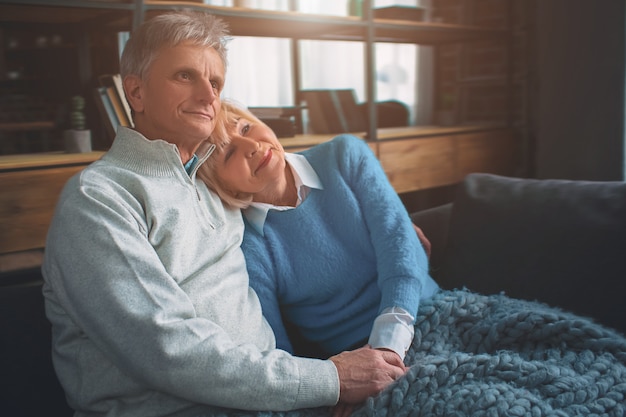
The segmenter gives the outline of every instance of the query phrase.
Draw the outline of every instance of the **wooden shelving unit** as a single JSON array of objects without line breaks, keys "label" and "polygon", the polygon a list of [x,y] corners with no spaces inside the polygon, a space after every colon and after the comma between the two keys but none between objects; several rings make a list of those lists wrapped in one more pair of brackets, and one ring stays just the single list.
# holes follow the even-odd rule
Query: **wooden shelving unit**
[{"label": "wooden shelving unit", "polygon": [[[363,138],[378,157],[396,190],[401,193],[458,183],[466,173],[476,171],[510,174],[514,165],[517,146],[511,129],[506,126],[426,126],[385,129],[376,129],[375,95],[375,78],[373,62],[375,42],[391,42],[435,45],[501,38],[506,34],[502,30],[451,24],[394,20],[373,19],[371,10],[367,9],[364,17],[342,17],[204,5],[196,2],[149,0],[59,0],[51,4],[49,0],[0,0],[0,27],[25,24],[46,27],[71,27],[74,33],[96,31],[113,35],[119,31],[130,31],[146,18],[175,9],[188,8],[218,15],[228,22],[232,34],[238,36],[279,37],[297,39],[354,41],[363,43],[366,48],[367,92],[369,107],[369,125],[367,131],[353,133]],[[0,208],[0,253],[42,248],[47,228],[60,190],[69,177],[99,157],[101,152],[85,154],[66,154],[58,153],[0,156],[0,187],[3,191]],[[281,141],[288,151],[297,151],[331,139],[332,135],[298,135]],[[90,60],[84,56],[76,62],[82,83],[88,85],[98,74],[89,65]],[[7,123],[0,123],[0,130],[12,128],[41,129],[41,126]],[[79,53],[89,54],[88,41],[78,45]],[[0,58],[0,72],[4,69]]]},{"label": "wooden shelving unit", "polygon": [[432,45],[452,42],[469,41],[501,36],[505,32],[498,30],[451,24],[378,19],[369,20],[350,16],[333,16],[293,12],[271,11],[232,7],[211,6],[193,2],[175,1],[146,0],[143,4],[143,11],[147,18],[160,13],[181,8],[204,11],[220,16],[227,20],[233,34],[240,36],[276,37],[318,40],[357,41],[367,42],[368,30],[371,26],[374,31],[373,42],[415,43]]},{"label": "wooden shelving unit", "polygon": [[[51,149],[58,149],[61,144],[61,132],[67,119],[64,109],[72,95],[81,94],[88,98],[94,75],[92,57],[92,48],[104,54],[104,48],[97,44],[92,35],[115,36],[116,32],[131,29],[136,3],[113,1],[39,0],[11,1],[1,0],[0,5],[0,142],[0,155],[15,152],[45,152]],[[40,115],[30,114],[27,106],[14,105],[10,99],[41,102],[47,113]],[[99,118],[92,105],[88,110],[88,118],[97,133]],[[110,54],[102,60],[110,61],[117,67],[114,54]],[[30,139],[38,134],[41,138],[38,142]],[[15,128],[15,124],[20,126],[19,133]]]}]

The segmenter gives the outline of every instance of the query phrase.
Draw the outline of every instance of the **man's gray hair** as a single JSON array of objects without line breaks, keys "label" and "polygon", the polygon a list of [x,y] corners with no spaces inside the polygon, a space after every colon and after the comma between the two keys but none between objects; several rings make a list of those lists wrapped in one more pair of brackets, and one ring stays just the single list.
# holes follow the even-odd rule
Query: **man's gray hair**
[{"label": "man's gray hair", "polygon": [[144,80],[159,50],[165,46],[175,46],[186,41],[190,41],[195,45],[213,47],[221,58],[225,69],[227,65],[226,45],[230,38],[227,24],[221,19],[208,13],[185,10],[164,13],[146,21],[135,31],[131,35],[123,51],[120,64],[120,73],[123,78],[128,75],[137,75]]}]

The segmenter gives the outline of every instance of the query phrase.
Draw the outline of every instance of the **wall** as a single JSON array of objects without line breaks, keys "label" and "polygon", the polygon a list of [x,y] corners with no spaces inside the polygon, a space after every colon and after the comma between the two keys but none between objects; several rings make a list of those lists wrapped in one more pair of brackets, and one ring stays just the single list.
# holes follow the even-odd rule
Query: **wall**
[{"label": "wall", "polygon": [[[497,39],[477,42],[444,45],[438,48],[437,59],[437,84],[439,93],[437,107],[441,108],[450,105],[450,97],[454,98],[458,122],[507,121],[510,89],[509,64],[511,40],[505,36]],[[441,0],[436,3],[435,18],[446,23],[464,24],[508,30],[513,24],[510,20],[510,12],[508,0]]]},{"label": "wall", "polygon": [[[529,96],[528,77],[529,30],[532,26],[532,15],[534,0],[434,0],[432,4],[432,20],[445,23],[475,25],[510,30],[511,36],[487,41],[441,45],[435,48],[434,91],[435,123],[441,123],[443,119],[437,119],[437,113],[444,109],[453,113],[455,124],[480,123],[493,123],[514,126],[514,131],[518,157],[514,164],[513,171],[517,176],[528,176],[529,156],[528,138],[529,134],[528,121]],[[400,195],[410,212],[453,201],[457,187],[449,186],[436,189],[419,191]]]},{"label": "wall", "polygon": [[528,159],[527,139],[528,131],[528,54],[529,48],[528,31],[531,26],[529,10],[532,10],[533,0],[438,0],[435,4],[434,19],[446,23],[464,24],[502,29],[510,35],[491,40],[476,42],[444,45],[437,48],[436,61],[436,109],[446,109],[452,107],[457,123],[496,123],[514,126],[516,130],[519,152],[516,173],[521,176],[527,175]]},{"label": "wall", "polygon": [[584,0],[543,0],[536,3],[536,29],[535,34],[536,62],[534,68],[535,87],[533,93],[533,107],[532,122],[536,155],[534,169],[537,177],[597,180],[624,180],[624,150],[625,28],[626,2],[619,0],[588,1]]},{"label": "wall", "polygon": [[[438,0],[434,14],[440,21],[508,28],[512,36],[507,40],[473,43],[469,45],[450,45],[439,48],[437,55],[437,75],[438,107],[444,106],[444,98],[451,95],[457,98],[454,108],[459,122],[490,121],[508,121],[515,127],[519,140],[520,159],[517,171],[519,176],[595,180],[625,180],[625,145],[626,3],[622,0]],[[509,68],[511,77],[507,78]]]}]

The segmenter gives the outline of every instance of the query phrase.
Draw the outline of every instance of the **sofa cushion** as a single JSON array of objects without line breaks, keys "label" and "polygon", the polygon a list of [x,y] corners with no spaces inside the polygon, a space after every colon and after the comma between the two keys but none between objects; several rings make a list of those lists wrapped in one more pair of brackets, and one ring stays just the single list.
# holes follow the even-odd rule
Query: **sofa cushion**
[{"label": "sofa cushion", "polygon": [[450,289],[463,287],[486,294],[502,292],[512,297],[540,301],[593,318],[626,333],[626,309],[622,306],[626,295],[626,182],[603,182],[518,179],[485,174],[471,174],[461,183],[453,206],[444,264],[438,278],[441,286]]},{"label": "sofa cushion", "polygon": [[443,261],[452,207],[452,203],[449,203],[418,211],[411,214],[412,223],[420,227],[431,244],[431,255],[429,261],[431,275],[436,279],[440,268]]},{"label": "sofa cushion", "polygon": [[7,277],[8,273],[3,274],[1,282],[12,281],[12,285],[0,286],[0,355],[1,383],[3,400],[0,406],[0,414],[15,417],[40,416],[68,417],[74,414],[66,403],[64,393],[53,369],[51,354],[51,326],[45,315],[40,268],[34,269],[13,272],[11,280]]}]

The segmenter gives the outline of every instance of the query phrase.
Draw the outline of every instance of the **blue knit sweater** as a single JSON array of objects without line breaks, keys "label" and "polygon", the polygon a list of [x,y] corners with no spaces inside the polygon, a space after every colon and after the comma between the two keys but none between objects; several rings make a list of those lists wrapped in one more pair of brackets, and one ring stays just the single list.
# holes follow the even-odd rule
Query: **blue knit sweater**
[{"label": "blue knit sweater", "polygon": [[350,135],[341,135],[331,141],[302,152],[322,181],[323,190],[313,189],[303,203],[295,209],[286,211],[269,210],[262,237],[247,221],[243,245],[251,285],[258,293],[265,316],[274,330],[279,348],[293,351],[282,318],[296,325],[304,337],[316,343],[330,354],[337,353],[368,337],[375,317],[386,307],[401,307],[415,317],[420,300],[435,293],[439,287],[428,274],[428,259],[412,227],[408,213],[387,178],[378,160],[364,141]]}]

